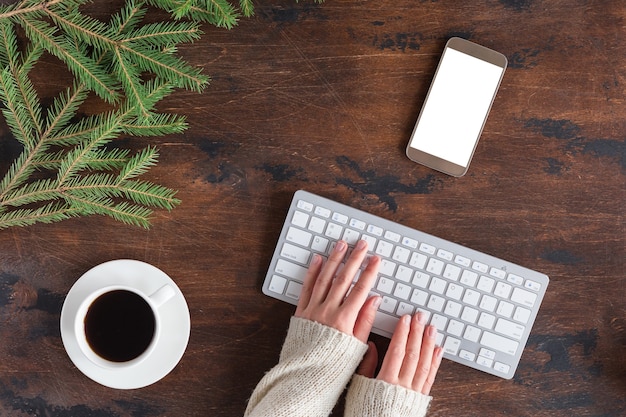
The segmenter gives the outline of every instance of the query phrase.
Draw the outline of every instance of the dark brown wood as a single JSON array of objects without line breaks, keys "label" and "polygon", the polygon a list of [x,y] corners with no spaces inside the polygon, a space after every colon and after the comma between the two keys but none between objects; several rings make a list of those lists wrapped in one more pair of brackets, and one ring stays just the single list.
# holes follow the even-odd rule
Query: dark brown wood
[{"label": "dark brown wood", "polygon": [[[626,278],[625,274],[626,120],[626,9],[622,1],[536,0],[466,2],[414,0],[294,2],[284,0],[257,4],[256,15],[229,31],[206,26],[202,40],[181,49],[181,53],[213,78],[206,93],[177,92],[162,105],[165,110],[189,116],[190,129],[182,135],[153,139],[134,139],[123,145],[139,148],[151,143],[161,148],[160,164],[146,176],[178,190],[183,204],[170,213],[157,211],[151,230],[141,230],[100,217],[80,218],[61,223],[0,231],[0,416],[241,416],[256,382],[276,361],[293,307],[262,295],[260,287],[293,191],[303,188],[546,273],[552,281],[514,380],[505,381],[444,360],[434,388],[430,416],[626,416]],[[69,289],[82,273],[103,261],[128,257],[152,263],[172,276],[187,297],[192,319],[191,340],[183,359],[169,376],[148,388],[130,391],[110,390],[91,381],[75,368],[64,351],[59,332],[60,308]],[[410,162],[403,152],[447,37],[462,36],[507,54],[509,66],[467,176],[455,179]],[[49,66],[35,68],[43,91],[52,95],[66,86],[60,74],[56,83],[45,82],[60,64],[48,56]],[[19,148],[1,123],[0,164],[5,170]],[[105,16],[111,3],[102,1],[90,6]],[[388,341],[375,337],[383,351]]]}]

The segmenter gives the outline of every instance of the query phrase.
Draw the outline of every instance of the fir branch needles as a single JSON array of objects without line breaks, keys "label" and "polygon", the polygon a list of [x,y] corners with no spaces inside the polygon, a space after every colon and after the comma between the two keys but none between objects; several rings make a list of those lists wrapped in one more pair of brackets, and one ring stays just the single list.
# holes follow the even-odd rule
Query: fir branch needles
[{"label": "fir branch needles", "polygon": [[[23,147],[21,154],[15,159],[0,182],[0,229],[61,221],[72,217],[95,214],[107,215],[124,223],[147,227],[153,208],[170,210],[180,203],[173,190],[138,178],[157,162],[158,152],[154,147],[148,147],[131,156],[129,151],[117,148],[113,141],[121,136],[156,136],[179,133],[187,127],[183,116],[160,113],[156,110],[157,103],[178,88],[202,92],[208,83],[208,77],[175,55],[176,45],[195,41],[201,36],[200,23],[204,22],[231,29],[236,24],[240,11],[245,16],[252,15],[252,0],[240,0],[237,7],[225,0],[127,0],[125,6],[106,23],[81,13],[80,7],[88,0],[23,0],[13,4],[0,6],[0,95],[3,116],[14,137]],[[75,78],[75,83],[55,98],[50,106],[44,107],[28,74],[45,51],[64,63]],[[100,114],[79,117],[79,110],[91,91],[113,106],[113,110]],[[167,10],[173,21],[141,24],[150,6]],[[18,47],[18,30],[28,39],[23,48]]]}]

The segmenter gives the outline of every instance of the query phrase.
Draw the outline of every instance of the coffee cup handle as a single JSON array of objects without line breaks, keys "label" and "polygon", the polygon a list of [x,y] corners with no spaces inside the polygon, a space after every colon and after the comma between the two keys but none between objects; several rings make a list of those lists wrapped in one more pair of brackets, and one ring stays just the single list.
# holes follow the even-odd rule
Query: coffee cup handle
[{"label": "coffee cup handle", "polygon": [[165,284],[151,295],[149,297],[153,302],[157,308],[164,304],[176,294],[172,286],[168,284]]}]

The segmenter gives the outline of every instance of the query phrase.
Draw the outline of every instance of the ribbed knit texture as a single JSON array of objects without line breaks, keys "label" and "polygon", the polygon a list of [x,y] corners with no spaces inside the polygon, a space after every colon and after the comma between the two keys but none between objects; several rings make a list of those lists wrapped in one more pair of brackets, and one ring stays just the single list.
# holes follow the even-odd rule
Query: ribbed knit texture
[{"label": "ribbed knit texture", "polygon": [[345,417],[362,417],[366,416],[387,417],[421,417],[425,416],[432,397],[395,385],[379,380],[375,380],[358,375],[355,375],[350,386],[346,399]]},{"label": "ribbed knit texture", "polygon": [[300,318],[292,317],[289,330],[281,353],[279,363],[264,376],[257,386],[251,397],[244,416],[249,417],[271,416],[276,417],[328,417],[366,351],[368,346],[356,338],[324,325]]}]

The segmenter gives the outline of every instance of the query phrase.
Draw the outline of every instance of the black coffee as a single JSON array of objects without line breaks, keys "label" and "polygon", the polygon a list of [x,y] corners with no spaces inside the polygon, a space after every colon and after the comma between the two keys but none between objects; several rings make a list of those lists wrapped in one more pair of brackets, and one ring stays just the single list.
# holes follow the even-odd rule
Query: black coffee
[{"label": "black coffee", "polygon": [[103,358],[115,362],[126,362],[139,356],[147,349],[153,338],[156,324],[153,312],[149,304],[140,296],[131,291],[121,290],[114,290],[99,296],[90,306],[84,321],[86,339],[93,351]]}]

